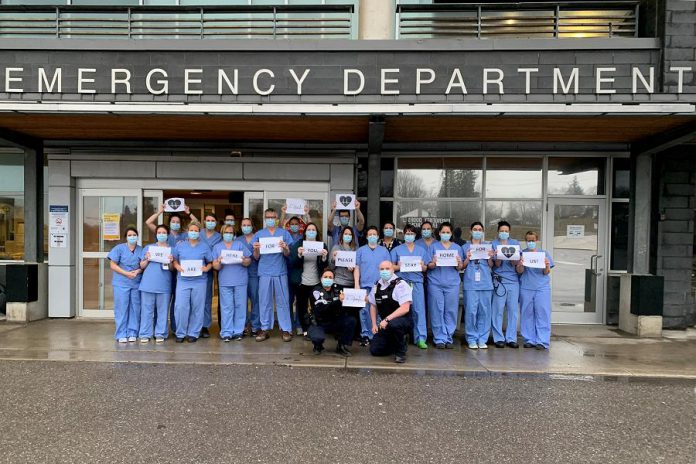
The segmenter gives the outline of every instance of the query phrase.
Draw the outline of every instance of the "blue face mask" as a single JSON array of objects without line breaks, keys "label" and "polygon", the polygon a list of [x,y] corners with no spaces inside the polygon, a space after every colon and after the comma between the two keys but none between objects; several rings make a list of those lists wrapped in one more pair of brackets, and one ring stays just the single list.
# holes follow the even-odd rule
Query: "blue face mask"
[{"label": "blue face mask", "polygon": [[440,237],[442,241],[447,242],[449,241],[451,237],[451,233],[440,233]]},{"label": "blue face mask", "polygon": [[137,244],[138,237],[136,236],[128,236],[127,239],[127,241],[129,245],[133,245]]},{"label": "blue face mask", "polygon": [[432,235],[432,230],[429,229],[425,230],[425,229],[421,231],[423,239],[424,238],[430,238]]},{"label": "blue face mask", "polygon": [[343,235],[343,243],[348,244],[350,244],[352,240],[352,235]]},{"label": "blue face mask", "polygon": [[211,230],[215,229],[216,223],[216,221],[207,221],[205,222],[206,226],[206,229]]},{"label": "blue face mask", "polygon": [[481,240],[483,237],[483,232],[481,231],[472,231],[472,238],[476,240]]},{"label": "blue face mask", "polygon": [[409,234],[407,235],[405,235],[404,238],[407,243],[411,243],[415,241],[415,235]]},{"label": "blue face mask", "polygon": [[367,240],[369,244],[377,244],[378,240],[378,236],[374,235],[372,235],[367,237]]},{"label": "blue face mask", "polygon": [[226,220],[225,222],[225,226],[226,225],[234,226],[235,225],[235,221],[233,220]]},{"label": "blue face mask", "polygon": [[388,281],[392,276],[392,271],[388,270],[380,270],[380,278],[385,281]]},{"label": "blue face mask", "polygon": [[306,230],[306,235],[307,239],[312,240],[316,239],[317,235],[317,231],[313,230],[308,230],[307,232]]},{"label": "blue face mask", "polygon": [[295,233],[299,232],[299,225],[292,225],[291,224],[290,229],[292,233]]},{"label": "blue face mask", "polygon": [[499,232],[498,237],[499,235],[499,239],[504,240],[508,240],[509,238],[509,232]]},{"label": "blue face mask", "polygon": [[170,223],[170,229],[173,231],[179,231],[181,227],[181,224],[177,222],[173,222],[175,223]]},{"label": "blue face mask", "polygon": [[270,228],[275,227],[276,223],[276,219],[274,218],[266,218],[265,221],[265,225]]},{"label": "blue face mask", "polygon": [[349,223],[350,218],[348,217],[340,217],[339,220],[341,225],[343,226],[347,226]]},{"label": "blue face mask", "polygon": [[535,241],[528,241],[527,244],[528,249],[532,250],[536,249],[537,244],[536,243]]},{"label": "blue face mask", "polygon": [[334,280],[332,279],[327,278],[323,278],[322,280],[321,278],[322,285],[324,288],[328,288],[332,286],[333,286]]},{"label": "blue face mask", "polygon": [[189,231],[188,234],[189,239],[196,240],[198,240],[200,236],[200,235],[199,231]]},{"label": "blue face mask", "polygon": [[246,235],[250,234],[253,230],[252,226],[242,226],[242,232]]},{"label": "blue face mask", "polygon": [[393,237],[394,233],[394,230],[392,229],[384,229],[383,232],[384,236],[387,237]]},{"label": "blue face mask", "polygon": [[232,242],[234,239],[234,234],[232,233],[224,233],[223,236],[224,241],[227,242]]},{"label": "blue face mask", "polygon": [[156,237],[158,242],[166,242],[168,237],[168,235],[164,233],[158,233]]}]

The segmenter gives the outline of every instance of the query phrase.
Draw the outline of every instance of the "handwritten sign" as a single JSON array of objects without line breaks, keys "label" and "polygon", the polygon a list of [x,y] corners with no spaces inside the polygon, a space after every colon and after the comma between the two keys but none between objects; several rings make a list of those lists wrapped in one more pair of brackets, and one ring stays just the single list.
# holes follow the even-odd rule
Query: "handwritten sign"
[{"label": "handwritten sign", "polygon": [[338,250],[336,256],[335,261],[335,265],[338,267],[354,268],[356,264],[356,252],[352,251]]},{"label": "handwritten sign", "polygon": [[300,216],[305,214],[306,200],[302,199],[292,198],[286,198],[286,214],[291,215],[300,215]]},{"label": "handwritten sign", "polygon": [[496,257],[497,260],[508,261],[508,260],[517,261],[520,259],[520,245],[498,245],[496,249],[497,254]]},{"label": "handwritten sign", "polygon": [[545,257],[546,257],[544,252],[523,252],[523,263],[525,267],[536,268],[542,269],[545,268]]},{"label": "handwritten sign", "polygon": [[345,288],[343,291],[344,295],[343,306],[346,307],[356,307],[361,308],[365,307],[366,303],[367,290],[361,289],[355,289]]},{"label": "handwritten sign", "polygon": [[282,252],[280,245],[281,237],[259,237],[260,249],[260,254],[276,254]]},{"label": "handwritten sign", "polygon": [[336,200],[337,209],[342,210],[340,209],[349,210],[355,210],[355,194],[336,194]]},{"label": "handwritten sign", "polygon": [[184,198],[171,198],[164,201],[164,212],[184,212],[186,207]]},{"label": "handwritten sign", "polygon": [[422,272],[422,260],[420,256],[401,256],[399,260],[400,272]]},{"label": "handwritten sign", "polygon": [[179,263],[183,270],[180,275],[183,277],[197,277],[202,275],[203,260],[183,260]]},{"label": "handwritten sign", "polygon": [[302,245],[303,249],[303,256],[317,256],[321,255],[324,248],[323,242],[319,241],[309,241],[305,240]]},{"label": "handwritten sign", "polygon": [[243,260],[243,252],[236,250],[231,250],[223,249],[220,255],[221,263],[225,265],[236,264],[241,264]]},{"label": "handwritten sign", "polygon": [[171,248],[167,247],[152,246],[148,248],[149,256],[150,254],[149,261],[164,264],[168,264],[170,261],[171,252]]},{"label": "handwritten sign", "polygon": [[456,250],[435,250],[436,256],[436,265],[439,267],[447,267],[458,266],[457,259],[456,259],[458,254]]},{"label": "handwritten sign", "polygon": [[470,247],[471,255],[470,260],[486,260],[490,258],[488,253],[493,247],[489,244],[483,244],[473,245],[473,243]]}]

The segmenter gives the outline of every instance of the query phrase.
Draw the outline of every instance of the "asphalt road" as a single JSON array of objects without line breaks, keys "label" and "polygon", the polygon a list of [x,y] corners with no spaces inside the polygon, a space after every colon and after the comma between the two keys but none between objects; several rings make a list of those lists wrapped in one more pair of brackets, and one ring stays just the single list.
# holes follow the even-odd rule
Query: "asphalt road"
[{"label": "asphalt road", "polygon": [[0,463],[167,462],[218,462],[413,463],[596,462],[627,463],[648,462],[693,463],[696,455],[696,382],[654,382],[551,380],[544,378],[442,376],[310,368],[42,362],[0,362]]}]

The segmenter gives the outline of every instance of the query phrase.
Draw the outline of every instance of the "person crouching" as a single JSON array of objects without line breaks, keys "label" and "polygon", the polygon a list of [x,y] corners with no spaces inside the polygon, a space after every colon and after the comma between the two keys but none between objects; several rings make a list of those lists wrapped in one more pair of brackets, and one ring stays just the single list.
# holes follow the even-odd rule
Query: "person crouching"
[{"label": "person crouching", "polygon": [[334,272],[326,269],[321,276],[321,282],[312,289],[310,301],[311,312],[307,315],[309,320],[308,335],[314,346],[312,351],[318,355],[324,350],[323,344],[325,340],[327,331],[336,335],[338,342],[336,349],[337,353],[347,357],[352,355],[348,347],[352,344],[352,339],[356,324],[356,317],[348,312],[350,308],[343,308],[342,303],[344,296],[340,286],[334,283]]}]

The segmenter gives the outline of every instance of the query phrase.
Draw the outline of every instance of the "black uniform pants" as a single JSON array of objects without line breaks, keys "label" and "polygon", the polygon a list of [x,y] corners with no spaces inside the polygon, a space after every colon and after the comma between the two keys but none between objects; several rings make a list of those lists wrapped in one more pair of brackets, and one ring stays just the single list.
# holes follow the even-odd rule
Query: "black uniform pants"
[{"label": "black uniform pants", "polygon": [[406,356],[407,346],[405,336],[411,332],[412,328],[412,322],[410,314],[393,319],[389,321],[385,329],[380,329],[374,336],[370,343],[370,351],[373,356],[387,356],[393,354],[399,356]]},{"label": "black uniform pants", "polygon": [[322,347],[326,337],[326,333],[331,333],[337,335],[339,344],[344,345],[351,345],[356,322],[355,318],[347,314],[342,314],[332,321],[313,324],[308,328],[308,334],[314,346],[318,348]]}]

